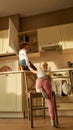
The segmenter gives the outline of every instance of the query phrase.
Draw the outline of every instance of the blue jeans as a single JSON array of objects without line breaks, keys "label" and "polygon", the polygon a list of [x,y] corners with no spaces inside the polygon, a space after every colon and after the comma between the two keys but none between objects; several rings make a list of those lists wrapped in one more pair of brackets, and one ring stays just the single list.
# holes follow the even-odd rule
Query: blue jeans
[{"label": "blue jeans", "polygon": [[23,66],[24,70],[29,70],[28,66],[26,65],[26,61],[24,60],[22,60],[18,62],[19,67],[20,65]]},{"label": "blue jeans", "polygon": [[[28,66],[26,65],[26,61],[24,59],[18,62],[19,67],[21,64],[23,66],[24,70],[29,70]],[[31,62],[30,60],[29,62],[31,67],[35,70],[37,70],[37,69]]]}]

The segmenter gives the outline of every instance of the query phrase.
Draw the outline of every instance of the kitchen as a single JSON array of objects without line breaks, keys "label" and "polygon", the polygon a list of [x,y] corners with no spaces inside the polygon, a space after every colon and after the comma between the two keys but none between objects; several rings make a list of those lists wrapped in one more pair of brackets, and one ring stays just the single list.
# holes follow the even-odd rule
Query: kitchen
[{"label": "kitchen", "polygon": [[[8,30],[9,24],[9,18],[11,18],[11,20],[14,24],[16,28],[16,30],[13,30],[15,33],[10,36],[9,38],[10,42],[11,42],[10,45],[13,49],[12,51],[9,47],[10,52],[8,54],[7,50],[0,53],[0,68],[1,72],[0,73],[0,77],[3,74],[7,75],[11,74],[12,76],[10,77],[14,78],[13,77],[14,74],[16,79],[17,77],[17,82],[19,81],[18,79],[21,79],[20,84],[20,86],[23,84],[22,78],[23,74],[23,72],[18,71],[18,54],[17,56],[18,45],[12,45],[12,41],[13,43],[15,42],[10,40],[16,40],[17,37],[14,36],[17,32],[14,31],[18,31],[20,36],[24,35],[26,31],[33,32],[30,30],[37,30],[37,36],[40,28],[40,31],[43,27],[45,30],[45,28],[53,26],[54,29],[55,25],[57,27],[65,25],[69,24],[68,25],[73,23],[73,19],[71,15],[73,13],[73,8],[68,8],[70,9],[65,9],[61,11],[55,12],[49,14],[49,13],[42,15],[41,13],[40,17],[41,21],[40,22],[38,21],[36,25],[35,16],[30,17],[32,18],[26,19],[28,18],[23,19],[19,17],[20,16],[16,14],[9,17],[1,18],[0,19],[1,23],[0,28],[1,32],[3,30]],[[38,52],[34,53],[28,54],[28,56],[30,59],[34,64],[34,65],[38,66],[38,65],[42,60],[47,61],[48,61],[49,65],[52,69],[52,71],[59,69],[64,69],[68,68],[67,62],[69,61],[73,62],[73,50],[72,43],[70,48],[67,44],[67,48],[65,49],[64,50],[64,45],[62,50],[58,50],[42,51],[40,50],[41,46],[40,47]],[[18,102],[18,106],[15,107],[17,108],[11,108],[17,111],[22,111],[22,108],[19,108],[23,105],[21,103],[22,101],[21,96],[20,97],[12,94],[11,101],[12,99],[14,103]],[[19,95],[22,95],[22,91],[20,87],[18,89],[17,90],[17,91],[14,89],[10,89],[15,93],[16,91],[18,96]],[[22,113],[21,112],[21,116],[19,112],[18,114],[16,113],[17,114],[16,117],[23,117]],[[35,21],[34,22],[35,26],[34,27],[31,23],[31,19]],[[7,71],[7,68],[2,68],[3,66],[7,67],[11,70]],[[10,79],[9,78],[10,85],[13,84],[11,83],[12,79]],[[70,115],[68,114],[72,115],[72,110],[70,114],[69,110],[67,114]],[[39,18],[39,14],[36,18],[38,19]],[[29,27],[27,26],[30,22],[30,26]],[[64,20],[62,15],[62,14],[64,15]],[[58,22],[56,19],[58,16]],[[27,24],[25,24],[25,21],[27,21]],[[10,35],[11,35],[12,31],[12,30],[9,32],[11,32]],[[4,77],[1,77],[1,81],[2,79]],[[46,24],[46,20],[47,18],[47,22]],[[2,69],[4,69],[3,71],[2,73]],[[16,97],[17,98],[17,99],[15,102]],[[13,116],[11,115],[13,114],[9,115],[9,116]],[[72,30],[71,33],[73,34]],[[55,34],[54,32],[53,37]],[[3,117],[5,115],[5,114],[4,113]],[[21,22],[20,20],[18,19],[21,19]],[[18,43],[17,40],[16,43]],[[6,79],[3,80],[6,81]],[[9,108],[10,107],[6,108],[9,109]],[[8,115],[6,114],[6,115],[7,117]],[[67,11],[67,16],[66,14]],[[42,21],[43,18],[43,23]],[[8,100],[9,96],[7,99]],[[68,15],[69,13],[70,15]],[[47,17],[48,15],[48,19]],[[5,20],[5,24],[4,22]],[[20,23],[18,22],[20,21]],[[20,26],[18,25],[20,24]],[[41,27],[40,25],[41,23]],[[10,28],[12,29],[14,28]],[[19,100],[20,98],[20,102]],[[5,48],[6,50],[6,47]],[[1,89],[2,91],[2,88]],[[13,107],[13,104],[12,105]],[[22,83],[21,82],[22,81]]]}]

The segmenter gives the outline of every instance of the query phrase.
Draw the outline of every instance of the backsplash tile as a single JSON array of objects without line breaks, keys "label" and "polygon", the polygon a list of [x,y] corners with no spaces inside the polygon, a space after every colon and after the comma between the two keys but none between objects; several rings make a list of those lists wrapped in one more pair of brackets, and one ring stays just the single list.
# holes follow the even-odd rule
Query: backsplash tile
[{"label": "backsplash tile", "polygon": [[[67,63],[69,61],[73,62],[73,53],[70,53],[66,54],[68,53],[64,54],[63,53],[56,51],[55,52],[49,51],[51,52],[46,52],[41,54],[41,56],[37,57],[37,54],[36,57],[29,58],[30,62],[31,61],[37,68],[39,64],[41,61],[47,61],[52,70],[64,68],[68,68]],[[0,58],[0,68],[4,66],[9,66],[13,71],[18,70],[18,57],[16,56],[14,57],[8,57]]]},{"label": "backsplash tile", "polygon": [[9,58],[11,59],[7,58],[9,59],[5,58],[2,58],[0,61],[0,68],[4,66],[9,66],[13,71],[18,70],[18,62],[17,58]]}]

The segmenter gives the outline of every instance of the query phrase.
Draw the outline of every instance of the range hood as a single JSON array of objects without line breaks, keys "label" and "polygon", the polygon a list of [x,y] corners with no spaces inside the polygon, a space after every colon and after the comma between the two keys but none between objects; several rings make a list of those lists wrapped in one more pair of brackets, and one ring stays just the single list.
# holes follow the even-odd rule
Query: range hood
[{"label": "range hood", "polygon": [[48,45],[45,45],[41,47],[42,49],[42,51],[46,51],[53,50],[62,50],[62,45],[58,44],[52,44]]}]

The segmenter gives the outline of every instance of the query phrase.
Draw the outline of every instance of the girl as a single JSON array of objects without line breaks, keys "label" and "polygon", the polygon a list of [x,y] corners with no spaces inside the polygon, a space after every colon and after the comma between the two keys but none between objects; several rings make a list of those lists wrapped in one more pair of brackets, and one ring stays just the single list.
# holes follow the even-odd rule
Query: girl
[{"label": "girl", "polygon": [[52,126],[56,126],[55,115],[55,111],[53,102],[52,97],[52,91],[51,78],[50,79],[51,75],[51,71],[50,68],[49,68],[47,63],[45,62],[41,62],[39,67],[36,71],[31,68],[29,63],[28,67],[30,68],[30,71],[36,74],[37,74],[36,86],[36,90],[37,92],[41,92],[43,96],[44,96],[48,106],[49,113],[51,120],[51,124]]}]

